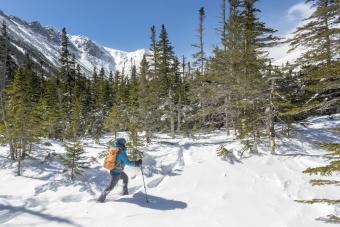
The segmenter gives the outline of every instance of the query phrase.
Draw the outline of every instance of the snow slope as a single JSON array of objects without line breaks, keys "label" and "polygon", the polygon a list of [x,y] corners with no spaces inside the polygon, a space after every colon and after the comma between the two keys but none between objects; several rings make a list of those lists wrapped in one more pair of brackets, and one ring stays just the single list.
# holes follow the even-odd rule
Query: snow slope
[{"label": "snow slope", "polygon": [[[37,21],[27,22],[17,17],[12,16],[8,16],[0,10],[0,24],[5,21],[12,44],[16,48],[21,52],[26,51],[38,62],[40,60],[47,61],[52,65],[59,66],[59,62],[61,45],[61,32],[51,27],[44,27]],[[73,35],[69,35],[69,45],[70,53],[75,55],[77,61],[81,66],[86,74],[90,74],[95,66],[98,68],[103,67],[107,72],[111,70],[113,71],[117,70],[122,71],[125,67],[125,72],[129,71],[133,64],[139,65],[142,59],[143,55],[147,53],[147,49],[142,49],[132,52],[117,50],[105,47],[84,36]]]},{"label": "snow slope", "polygon": [[[152,144],[143,148],[145,153],[144,167],[150,203],[146,203],[141,174],[138,168],[130,167],[126,170],[130,178],[130,196],[120,196],[121,184],[109,195],[106,202],[102,204],[93,202],[108,183],[109,176],[101,166],[102,159],[74,183],[62,176],[62,165],[54,158],[44,164],[43,156],[26,161],[23,177],[14,177],[15,164],[9,164],[0,159],[0,226],[122,226],[127,227],[131,226],[196,227],[204,226],[223,227],[249,227],[253,226],[270,227],[320,227],[329,226],[321,217],[334,213],[340,215],[340,208],[321,204],[309,205],[293,202],[297,199],[328,198],[339,198],[340,191],[334,186],[313,187],[308,184],[310,177],[301,173],[306,167],[324,165],[329,160],[322,155],[326,154],[311,142],[317,140],[336,142],[340,140],[339,136],[324,128],[340,126],[340,114],[334,119],[323,117],[309,119],[305,127],[297,124],[297,133],[291,140],[283,137],[279,140],[279,155],[269,156],[266,141],[261,144],[260,155],[247,157],[233,164],[220,160],[216,155],[216,149],[222,144],[236,152],[241,145],[221,131],[198,135],[193,138],[178,137],[174,139],[160,133]],[[90,140],[82,140],[90,158],[105,150],[106,143],[113,138],[105,136],[99,145]],[[65,149],[58,143],[52,141],[52,147],[40,146],[40,151],[63,153]],[[7,148],[1,147],[2,154]]]}]

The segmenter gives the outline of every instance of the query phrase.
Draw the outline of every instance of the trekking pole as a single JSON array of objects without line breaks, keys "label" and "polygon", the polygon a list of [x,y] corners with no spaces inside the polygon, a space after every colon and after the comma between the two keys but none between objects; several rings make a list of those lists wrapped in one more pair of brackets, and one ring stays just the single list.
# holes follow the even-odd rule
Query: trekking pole
[{"label": "trekking pole", "polygon": [[145,193],[146,197],[145,195],[146,199],[146,203],[149,203],[147,192],[146,187],[144,176],[143,168],[142,165],[140,167],[142,175],[144,187]]}]

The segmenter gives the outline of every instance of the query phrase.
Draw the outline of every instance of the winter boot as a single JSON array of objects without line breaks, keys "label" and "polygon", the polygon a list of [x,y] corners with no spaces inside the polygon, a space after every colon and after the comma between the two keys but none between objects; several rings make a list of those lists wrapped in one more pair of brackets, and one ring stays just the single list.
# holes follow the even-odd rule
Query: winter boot
[{"label": "winter boot", "polygon": [[122,195],[129,195],[128,189],[127,186],[124,186],[123,188]]},{"label": "winter boot", "polygon": [[105,200],[107,195],[104,191],[99,197],[97,200],[99,202],[103,203]]}]

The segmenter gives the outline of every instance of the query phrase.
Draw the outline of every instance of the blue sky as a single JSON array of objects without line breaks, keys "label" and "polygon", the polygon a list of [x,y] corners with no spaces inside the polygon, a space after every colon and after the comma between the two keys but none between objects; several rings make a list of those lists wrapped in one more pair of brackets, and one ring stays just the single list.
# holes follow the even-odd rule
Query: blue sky
[{"label": "blue sky", "polygon": [[[14,15],[29,21],[38,20],[44,25],[50,25],[60,30],[65,26],[70,34],[83,35],[87,36],[101,44],[117,49],[129,51],[149,47],[149,27],[154,24],[158,29],[163,22],[166,25],[171,41],[174,45],[177,54],[189,56],[194,51],[190,44],[195,43],[195,32],[198,22],[198,9],[202,6],[206,8],[206,48],[210,50],[213,45],[218,43],[218,37],[215,29],[218,25],[220,10],[221,0],[0,0],[0,9],[9,15]],[[262,10],[260,17],[271,27],[279,30],[278,34],[285,35],[295,27],[300,21],[306,10],[302,5],[303,0],[261,0],[256,6]]]}]

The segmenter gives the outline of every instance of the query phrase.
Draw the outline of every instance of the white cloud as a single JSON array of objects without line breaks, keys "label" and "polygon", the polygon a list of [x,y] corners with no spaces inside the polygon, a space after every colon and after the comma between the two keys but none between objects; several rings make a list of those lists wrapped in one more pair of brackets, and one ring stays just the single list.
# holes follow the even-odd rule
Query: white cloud
[{"label": "white cloud", "polygon": [[[292,33],[299,27],[306,23],[306,22],[302,20],[311,16],[315,9],[311,8],[311,4],[306,4],[302,2],[294,5],[289,8],[287,12],[287,19],[290,21],[297,21],[294,27],[281,38],[290,38],[292,37]],[[287,53],[289,49],[290,49],[289,44],[284,44],[277,47],[273,48],[270,49],[270,57],[274,59],[274,60],[273,64],[277,65],[281,65],[287,62],[287,61],[291,63],[295,61],[301,54],[303,50],[299,48],[289,53]]]},{"label": "white cloud", "polygon": [[290,20],[297,20],[297,19],[301,20],[301,19],[310,17],[314,11],[311,7],[311,5],[310,4],[306,4],[302,2],[294,5],[290,7],[287,13],[287,18]]}]

